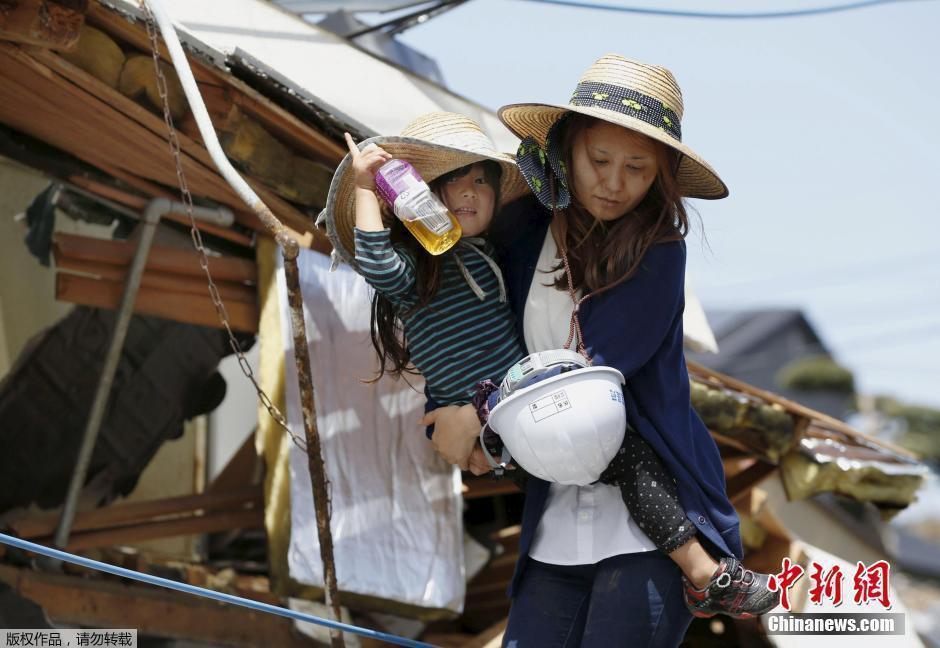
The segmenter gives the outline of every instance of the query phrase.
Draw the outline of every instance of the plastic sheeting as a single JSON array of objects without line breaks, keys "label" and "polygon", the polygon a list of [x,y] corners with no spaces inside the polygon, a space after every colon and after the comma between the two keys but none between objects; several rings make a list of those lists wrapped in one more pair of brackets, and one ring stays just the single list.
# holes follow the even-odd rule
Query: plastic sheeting
[{"label": "plastic sheeting", "polygon": [[[317,417],[332,502],[332,529],[339,590],[425,607],[462,611],[465,586],[463,549],[461,484],[459,471],[438,458],[417,422],[423,411],[423,381],[411,378],[415,390],[405,382],[384,378],[375,384],[362,382],[374,376],[377,360],[369,336],[371,288],[347,266],[329,273],[330,257],[304,250],[298,259],[312,367]],[[292,443],[290,451],[291,495],[291,536],[288,558],[291,577],[306,584],[322,587],[323,579],[310,479],[306,454]],[[282,266],[278,278],[283,338],[286,346],[285,382],[288,423],[296,436],[304,437]]]}]

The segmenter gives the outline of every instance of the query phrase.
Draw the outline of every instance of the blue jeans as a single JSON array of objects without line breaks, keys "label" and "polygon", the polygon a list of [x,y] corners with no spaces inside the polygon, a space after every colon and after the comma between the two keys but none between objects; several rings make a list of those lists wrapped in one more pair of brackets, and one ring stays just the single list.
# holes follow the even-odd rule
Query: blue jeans
[{"label": "blue jeans", "polygon": [[658,550],[611,557],[596,564],[564,566],[548,564],[529,559],[511,608],[503,644],[504,648],[575,648],[612,648],[628,645],[632,648],[679,646],[693,617],[684,605],[680,569]]}]

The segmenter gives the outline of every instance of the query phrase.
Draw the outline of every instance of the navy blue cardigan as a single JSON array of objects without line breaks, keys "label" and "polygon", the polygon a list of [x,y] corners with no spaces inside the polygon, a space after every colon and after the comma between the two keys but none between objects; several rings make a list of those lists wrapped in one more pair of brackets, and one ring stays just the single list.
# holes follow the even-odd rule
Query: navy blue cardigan
[{"label": "navy blue cardigan", "polygon": [[[682,240],[652,246],[635,275],[611,290],[583,303],[580,312],[583,339],[594,364],[616,367],[625,377],[625,405],[629,422],[662,459],[668,471],[677,479],[680,501],[699,532],[699,537],[715,558],[731,555],[743,557],[738,516],[726,494],[724,472],[717,446],[691,404],[689,379],[683,351],[684,280],[686,249]],[[522,340],[522,320],[525,303],[552,215],[533,198],[527,196],[502,209],[489,235],[501,253],[509,300],[516,317],[517,332]],[[530,476],[527,483],[520,542],[520,556],[508,594],[513,596],[528,560],[528,552],[547,502],[549,483]]]}]

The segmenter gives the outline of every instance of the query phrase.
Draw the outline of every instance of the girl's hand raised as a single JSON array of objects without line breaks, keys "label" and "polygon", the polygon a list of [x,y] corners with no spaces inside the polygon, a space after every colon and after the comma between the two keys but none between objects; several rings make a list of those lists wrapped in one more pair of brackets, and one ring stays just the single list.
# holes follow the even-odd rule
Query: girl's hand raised
[{"label": "girl's hand raised", "polygon": [[380,166],[392,159],[392,155],[383,149],[373,144],[360,151],[349,133],[343,133],[352,159],[352,167],[354,175],[354,180],[356,187],[370,191],[375,191],[375,173]]},{"label": "girl's hand raised", "polygon": [[434,424],[435,428],[431,441],[434,448],[447,462],[458,465],[462,470],[468,470],[470,457],[477,441],[480,429],[480,425],[474,406],[469,404],[460,406],[453,405],[441,407],[429,412],[419,422],[424,425]]}]

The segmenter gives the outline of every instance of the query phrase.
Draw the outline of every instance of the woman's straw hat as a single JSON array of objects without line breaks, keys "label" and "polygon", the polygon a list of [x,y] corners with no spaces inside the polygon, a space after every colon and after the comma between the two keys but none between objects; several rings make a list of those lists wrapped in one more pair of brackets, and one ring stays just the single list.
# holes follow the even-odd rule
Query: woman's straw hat
[{"label": "woman's straw hat", "polygon": [[680,88],[672,73],[665,68],[628,59],[615,54],[607,54],[599,59],[584,73],[567,105],[557,105],[533,103],[513,104],[502,107],[498,114],[502,122],[520,138],[532,137],[539,146],[546,149],[546,139],[552,126],[566,113],[575,112],[609,122],[646,135],[680,152],[682,156],[677,175],[678,185],[683,196],[710,199],[722,198],[728,196],[728,189],[718,175],[704,159],[681,141],[681,123],[683,104]]},{"label": "woman's straw hat", "polygon": [[[429,182],[449,172],[480,161],[491,160],[499,163],[502,169],[499,207],[519,197],[529,189],[518,170],[512,155],[497,151],[493,143],[476,122],[463,115],[447,112],[435,112],[423,115],[406,126],[399,136],[379,136],[368,139],[358,144],[361,151],[372,143],[386,150],[395,158],[406,160],[413,165],[425,182]],[[335,171],[321,219],[325,218],[327,233],[339,255],[355,268],[354,255],[353,228],[355,223],[354,200],[355,186],[350,155],[347,154]]]}]

